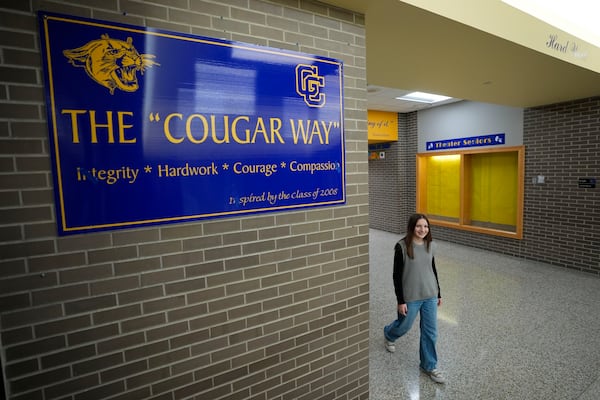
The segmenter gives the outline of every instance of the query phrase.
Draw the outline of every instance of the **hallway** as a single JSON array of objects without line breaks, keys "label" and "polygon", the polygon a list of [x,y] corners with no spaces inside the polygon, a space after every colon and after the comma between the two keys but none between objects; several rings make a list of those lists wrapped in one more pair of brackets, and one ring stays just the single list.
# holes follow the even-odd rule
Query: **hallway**
[{"label": "hallway", "polygon": [[[393,247],[401,235],[370,229],[370,400],[415,400],[422,399],[483,400],[595,400],[600,398],[600,278],[583,273],[445,242],[438,241],[437,265],[443,302],[439,310],[438,367],[445,375],[448,384],[437,384],[419,372],[418,319],[409,334],[396,342],[396,353],[389,353],[384,349],[382,328],[394,318],[396,303],[392,281]],[[435,241],[435,225],[431,231]]]}]

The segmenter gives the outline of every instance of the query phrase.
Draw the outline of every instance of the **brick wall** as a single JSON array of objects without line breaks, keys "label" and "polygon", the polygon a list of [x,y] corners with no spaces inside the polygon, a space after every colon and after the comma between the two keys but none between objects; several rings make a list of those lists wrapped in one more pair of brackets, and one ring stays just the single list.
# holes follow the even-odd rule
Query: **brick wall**
[{"label": "brick wall", "polygon": [[400,192],[403,187],[400,181],[399,175],[395,172],[400,169],[401,156],[400,155],[400,146],[398,142],[394,142],[388,147],[381,150],[385,153],[385,158],[379,159],[369,160],[369,199],[370,211],[369,215],[370,227],[376,229],[391,232],[396,232],[400,222],[400,210],[397,203],[401,196]]},{"label": "brick wall", "polygon": [[[527,109],[524,114],[524,143],[526,147],[526,160],[524,229],[525,243],[522,256],[600,275],[600,180],[595,189],[578,187],[578,178],[600,178],[600,97]],[[533,184],[532,179],[539,175],[545,176],[545,184]]]},{"label": "brick wall", "polygon": [[371,228],[396,233],[404,233],[409,215],[413,214],[416,207],[416,169],[417,135],[412,133],[417,131],[417,112],[398,114],[398,141],[390,144],[389,148],[385,149],[386,157],[382,160],[369,160],[369,200],[370,208],[369,219]]},{"label": "brick wall", "polygon": [[[598,245],[600,241],[600,184],[594,189],[578,188],[578,178],[592,177],[598,179],[600,174],[600,97],[565,103],[525,109],[524,114],[525,178],[524,221],[524,236],[522,240],[480,234],[436,226],[432,230],[434,237],[439,239],[485,249],[600,275],[600,253]],[[414,204],[415,181],[416,146],[405,145],[410,154],[405,157],[406,165],[399,164],[398,174],[407,176],[404,181],[399,177],[391,176],[387,179],[396,179],[400,184],[398,204]],[[399,144],[392,146],[402,153],[403,141],[417,141],[416,117],[414,122],[406,126],[406,132],[400,132]],[[387,215],[403,214],[403,211],[373,206],[378,199],[371,194],[372,205],[370,216],[372,222]],[[370,192],[378,192],[381,188],[370,175]],[[545,175],[545,184],[533,184],[532,179],[539,175]],[[378,173],[370,162],[370,174]],[[372,227],[397,232],[378,225]],[[393,174],[391,169],[384,172]],[[405,220],[408,214],[402,216]]]},{"label": "brick wall", "polygon": [[[364,17],[312,1],[233,1],[169,0],[146,2],[129,0],[113,1],[43,1],[5,0],[0,5],[0,263],[0,336],[5,384],[9,400],[87,399],[280,399],[367,399],[368,393],[368,171],[366,153],[366,111],[360,108],[366,103]],[[228,39],[334,57],[344,61],[347,173],[347,205],[74,236],[57,238],[53,209],[53,196],[36,14],[37,9]]]}]

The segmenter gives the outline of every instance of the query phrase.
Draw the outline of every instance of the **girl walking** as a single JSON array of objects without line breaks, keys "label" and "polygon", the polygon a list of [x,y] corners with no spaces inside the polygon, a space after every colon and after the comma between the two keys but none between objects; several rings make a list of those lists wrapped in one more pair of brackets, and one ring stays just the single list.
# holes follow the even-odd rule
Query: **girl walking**
[{"label": "girl walking", "polygon": [[420,369],[436,383],[445,383],[444,377],[437,369],[437,354],[436,350],[437,330],[437,309],[442,303],[438,278],[435,262],[435,244],[432,240],[428,218],[422,214],[413,214],[408,221],[406,235],[395,246],[393,280],[397,302],[397,319],[384,327],[384,343],[387,351],[393,353],[395,349],[395,341],[407,333],[411,328],[418,314],[420,314]]}]

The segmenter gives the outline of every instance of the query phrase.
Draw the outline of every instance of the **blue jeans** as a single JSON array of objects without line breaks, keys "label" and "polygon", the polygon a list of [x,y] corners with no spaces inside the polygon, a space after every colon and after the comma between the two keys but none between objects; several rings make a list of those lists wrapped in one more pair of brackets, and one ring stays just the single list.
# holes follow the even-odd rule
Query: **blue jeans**
[{"label": "blue jeans", "polygon": [[437,338],[437,306],[438,298],[431,298],[429,299],[415,301],[407,303],[408,311],[406,317],[398,313],[398,319],[384,327],[384,335],[388,341],[393,342],[404,335],[410,330],[417,315],[420,311],[420,367],[428,372],[436,368],[437,362],[436,342]]}]

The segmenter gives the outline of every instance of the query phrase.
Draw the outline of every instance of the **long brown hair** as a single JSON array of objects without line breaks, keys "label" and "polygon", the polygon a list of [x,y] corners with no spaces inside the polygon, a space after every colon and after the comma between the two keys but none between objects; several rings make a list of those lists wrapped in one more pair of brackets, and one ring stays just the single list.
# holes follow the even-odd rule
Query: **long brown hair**
[{"label": "long brown hair", "polygon": [[414,258],[413,246],[412,246],[415,228],[418,220],[423,219],[426,221],[429,228],[428,234],[425,236],[424,241],[426,244],[427,251],[429,252],[430,246],[432,239],[431,229],[429,221],[426,215],[417,213],[410,216],[408,222],[406,231],[406,235],[403,239],[406,245],[407,254],[411,259]]}]

